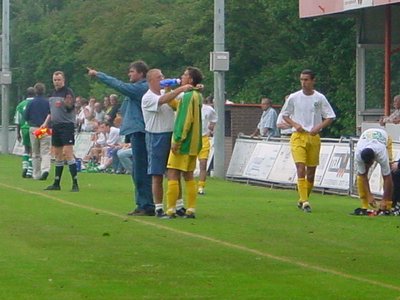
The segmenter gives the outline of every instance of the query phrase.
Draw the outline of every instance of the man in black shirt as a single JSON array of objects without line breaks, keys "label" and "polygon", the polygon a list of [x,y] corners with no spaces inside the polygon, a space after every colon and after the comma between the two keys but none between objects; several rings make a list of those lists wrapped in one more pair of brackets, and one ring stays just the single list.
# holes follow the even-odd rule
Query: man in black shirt
[{"label": "man in black shirt", "polygon": [[52,144],[54,148],[55,162],[55,179],[53,185],[48,186],[45,190],[60,190],[60,183],[64,165],[64,160],[66,160],[71,174],[73,182],[71,192],[78,192],[79,190],[77,179],[77,167],[73,151],[74,139],[75,112],[74,105],[75,98],[72,90],[65,85],[65,74],[61,71],[57,71],[53,73],[53,84],[55,88],[49,97],[50,109],[50,117],[53,131],[52,138]]}]

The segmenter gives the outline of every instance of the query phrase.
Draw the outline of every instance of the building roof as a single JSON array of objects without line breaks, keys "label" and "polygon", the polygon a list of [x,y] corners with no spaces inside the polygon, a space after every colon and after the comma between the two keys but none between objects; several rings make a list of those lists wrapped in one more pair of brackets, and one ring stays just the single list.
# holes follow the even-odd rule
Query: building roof
[{"label": "building roof", "polygon": [[400,3],[400,0],[299,0],[299,12],[300,18],[314,17],[346,12],[353,10],[365,8],[391,4]]}]

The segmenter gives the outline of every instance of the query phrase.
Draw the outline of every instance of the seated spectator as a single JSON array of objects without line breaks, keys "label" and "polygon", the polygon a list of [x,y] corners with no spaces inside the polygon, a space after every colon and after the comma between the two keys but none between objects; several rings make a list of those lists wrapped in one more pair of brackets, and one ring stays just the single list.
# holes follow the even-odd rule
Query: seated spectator
[{"label": "seated spectator", "polygon": [[[116,158],[114,155],[113,160],[113,164],[115,173],[119,174],[120,173],[131,174],[132,170],[133,162],[132,150],[130,142],[126,144],[122,144],[124,145],[116,152]],[[114,167],[114,163],[115,161],[115,165]]]},{"label": "seated spectator", "polygon": [[400,94],[393,97],[393,106],[395,110],[394,110],[390,116],[382,117],[380,119],[380,125],[383,126],[387,123],[399,124],[400,122]]},{"label": "seated spectator", "polygon": [[103,101],[103,109],[107,115],[110,111],[111,111],[112,107],[110,103],[110,99],[108,95],[106,96],[104,96]]},{"label": "seated spectator", "polygon": [[106,112],[105,120],[109,122],[111,123],[109,124],[113,124],[118,112],[120,108],[120,106],[118,102],[118,96],[115,94],[111,94],[109,98],[110,100],[110,104],[111,108],[109,108],[107,114]]},{"label": "seated spectator", "polygon": [[80,103],[81,106],[79,110],[76,110],[76,124],[78,131],[78,132],[82,131],[82,127],[84,123],[85,117],[84,113],[84,109],[88,104],[88,100],[84,98],[80,98]]},{"label": "seated spectator", "polygon": [[95,131],[97,124],[95,120],[95,113],[94,109],[96,101],[95,97],[91,97],[88,104],[83,108],[84,118],[83,122],[82,127],[81,126],[82,131],[91,132]]},{"label": "seated spectator", "polygon": [[99,161],[101,165],[97,168],[100,170],[104,170],[112,164],[112,155],[113,149],[119,147],[121,139],[120,134],[119,136],[120,131],[118,127],[111,126],[109,122],[104,122],[99,124],[99,131],[103,133],[105,135],[106,139],[105,145],[101,148],[101,156]]},{"label": "seated spectator", "polygon": [[93,143],[93,144],[89,151],[89,154],[84,157],[82,161],[86,162],[90,161],[97,164],[99,160],[102,149],[105,145],[106,141],[106,137],[104,133],[100,131],[99,127],[93,135],[92,133],[92,137],[91,139]]},{"label": "seated spectator", "polygon": [[94,106],[94,120],[98,123],[104,122],[105,120],[105,113],[103,109],[102,104],[98,102],[96,102]]}]

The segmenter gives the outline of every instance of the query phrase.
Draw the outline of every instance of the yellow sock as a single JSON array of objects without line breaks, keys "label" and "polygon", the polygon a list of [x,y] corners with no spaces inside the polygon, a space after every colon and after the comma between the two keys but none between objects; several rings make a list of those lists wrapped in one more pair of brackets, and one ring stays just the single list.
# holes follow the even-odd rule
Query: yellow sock
[{"label": "yellow sock", "polygon": [[167,212],[169,215],[175,213],[175,209],[177,200],[179,195],[179,181],[173,180],[168,180],[167,197]]},{"label": "yellow sock", "polygon": [[205,188],[205,181],[198,181],[198,188]]},{"label": "yellow sock", "polygon": [[307,184],[307,192],[308,196],[309,196],[313,188],[314,184],[314,183],[307,180],[306,182]]},{"label": "yellow sock", "polygon": [[368,209],[369,206],[367,197],[366,196],[367,193],[360,176],[357,176],[357,184],[358,192],[361,202],[361,208],[364,209]]},{"label": "yellow sock", "polygon": [[196,205],[197,195],[196,188],[196,184],[194,180],[189,180],[191,181],[185,181],[186,192],[187,202],[188,206],[187,209],[193,212],[194,212]]},{"label": "yellow sock", "polygon": [[305,179],[306,178],[298,178],[297,184],[299,197],[300,197],[300,202],[304,202],[308,201],[308,194],[307,183]]}]

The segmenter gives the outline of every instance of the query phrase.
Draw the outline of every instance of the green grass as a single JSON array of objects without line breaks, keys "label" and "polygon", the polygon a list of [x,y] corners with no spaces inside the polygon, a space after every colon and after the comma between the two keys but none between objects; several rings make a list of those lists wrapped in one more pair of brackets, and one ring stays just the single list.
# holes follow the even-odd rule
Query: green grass
[{"label": "green grass", "polygon": [[358,206],[358,200],[343,196],[312,194],[313,214],[305,214],[296,208],[297,193],[291,190],[276,190],[211,179],[207,183],[207,195],[198,198],[197,219],[160,220],[152,217],[129,217],[125,214],[133,208],[131,177],[122,175],[94,174],[79,174],[81,193],[69,193],[71,182],[69,173],[64,169],[62,191],[48,192],[42,191],[53,179],[53,171],[47,182],[20,178],[20,157],[0,155],[0,299],[400,299],[400,258],[399,251],[400,217],[353,217],[348,214]]}]

